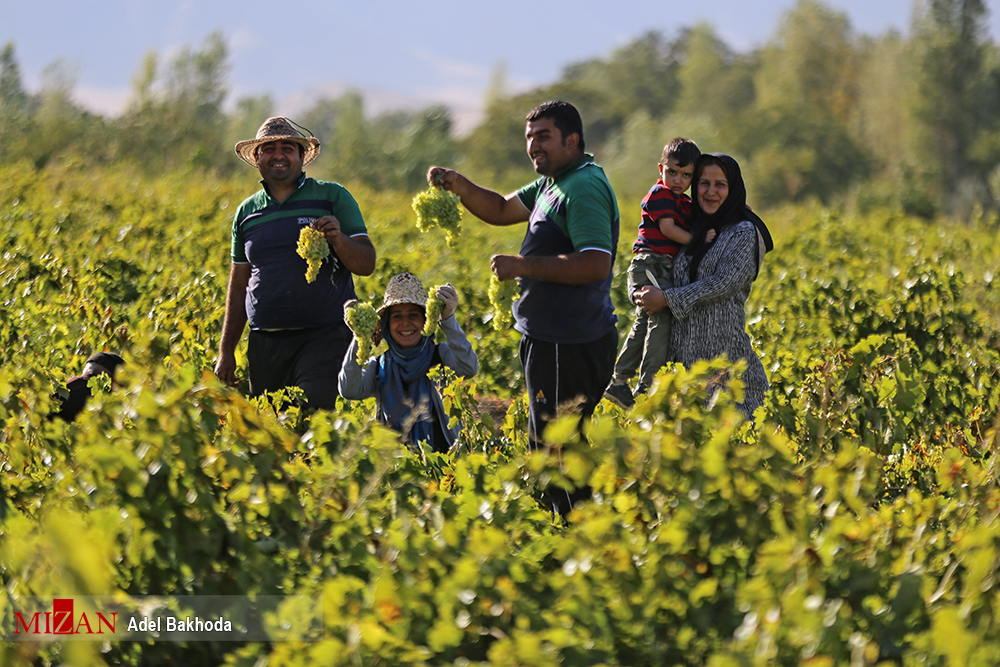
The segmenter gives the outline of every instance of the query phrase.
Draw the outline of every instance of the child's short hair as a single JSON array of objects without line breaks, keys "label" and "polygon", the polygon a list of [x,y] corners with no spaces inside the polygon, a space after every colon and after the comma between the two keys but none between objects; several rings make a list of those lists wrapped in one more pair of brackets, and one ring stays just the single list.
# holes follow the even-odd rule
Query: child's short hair
[{"label": "child's short hair", "polygon": [[678,166],[684,167],[695,162],[701,154],[700,150],[694,141],[681,137],[675,137],[663,148],[660,164],[665,165],[669,157],[677,161]]}]

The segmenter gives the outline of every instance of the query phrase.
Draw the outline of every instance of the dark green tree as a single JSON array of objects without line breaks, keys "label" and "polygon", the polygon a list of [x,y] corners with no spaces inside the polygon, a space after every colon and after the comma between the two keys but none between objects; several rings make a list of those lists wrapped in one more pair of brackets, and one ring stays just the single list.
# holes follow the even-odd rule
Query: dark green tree
[{"label": "dark green tree", "polygon": [[565,69],[561,82],[539,92],[534,103],[554,98],[564,99],[575,104],[583,116],[588,145],[599,146],[621,130],[628,116],[641,110],[654,118],[662,117],[674,109],[680,88],[676,73],[682,57],[682,46],[676,41],[669,41],[661,33],[650,31],[633,41],[613,51],[608,59],[595,59],[571,65]]},{"label": "dark green tree", "polygon": [[38,165],[42,166],[55,157],[64,156],[71,152],[78,152],[85,143],[86,131],[86,119],[83,112],[73,102],[71,96],[77,75],[75,69],[62,61],[57,61],[46,68],[42,76],[42,88],[39,98],[40,103],[34,118],[34,129],[32,133],[29,151]]},{"label": "dark green tree", "polygon": [[[274,103],[269,94],[257,97],[245,97],[238,100],[232,113],[228,118],[228,125],[225,144],[230,152],[238,141],[255,138],[257,131],[266,119],[274,115]],[[235,155],[231,151],[228,155],[228,159],[237,160]]]},{"label": "dark green tree", "polygon": [[989,169],[995,165],[1000,155],[995,150],[976,155],[977,143],[996,131],[999,115],[996,63],[988,60],[997,53],[988,45],[986,37],[987,8],[982,0],[916,0],[914,7],[913,34],[911,43],[912,87],[909,104],[913,116],[912,149],[920,168],[920,184],[939,204],[950,210],[963,208],[985,188]]},{"label": "dark green tree", "polygon": [[322,99],[302,115],[302,123],[319,137],[324,147],[320,154],[314,171],[326,177],[341,181],[357,180],[367,183],[375,183],[380,178],[379,174],[385,164],[383,147],[372,140],[370,122],[366,117],[363,96],[355,90],[344,94],[334,100]]},{"label": "dark green tree", "polygon": [[857,54],[854,37],[846,16],[812,0],[801,0],[784,17],[775,39],[763,49],[755,79],[756,103],[752,113],[744,114],[737,125],[736,144],[740,152],[751,156],[750,180],[765,203],[813,198],[828,202],[845,192],[851,183],[864,178],[867,173],[867,157],[850,134],[849,126],[856,99]]},{"label": "dark green tree", "polygon": [[316,162],[317,166],[331,164],[335,161],[332,149],[342,98],[334,99],[323,97],[316,101],[306,110],[293,119],[309,129],[321,142],[321,152]]},{"label": "dark green tree", "polygon": [[381,178],[383,186],[411,191],[426,188],[426,173],[430,164],[454,164],[457,157],[456,143],[452,136],[452,120],[447,107],[437,105],[414,112],[398,112],[381,116],[375,120],[373,132],[376,143],[382,146],[387,160]]},{"label": "dark green tree", "polygon": [[679,89],[674,108],[677,113],[687,116],[705,116],[720,124],[724,123],[734,115],[744,111],[754,102],[754,87],[751,67],[746,59],[738,57],[716,34],[713,28],[708,23],[699,23],[683,37],[684,47],[684,57],[677,71]]},{"label": "dark green tree", "polygon": [[846,14],[833,10],[823,3],[812,0],[799,0],[795,6],[785,14],[774,39],[763,49],[755,82],[759,108],[825,110],[835,121],[846,125],[856,100],[858,61],[855,39]]},{"label": "dark green tree", "polygon": [[359,181],[376,188],[412,191],[424,187],[427,167],[436,163],[453,164],[457,158],[456,142],[452,135],[452,122],[449,111],[441,105],[415,111],[390,111],[369,119],[364,112],[364,101],[359,93],[349,92],[334,100],[322,99],[302,115],[302,123],[317,135],[325,147],[316,162],[314,172],[321,177],[347,181]]},{"label": "dark green tree", "polygon": [[27,96],[23,88],[21,79],[20,68],[15,56],[13,42],[8,42],[0,53],[0,103],[4,108],[25,106],[27,102]]},{"label": "dark green tree", "polygon": [[533,173],[525,155],[525,116],[534,105],[543,100],[538,99],[532,102],[537,96],[532,94],[511,97],[508,91],[504,65],[500,64],[495,68],[485,96],[482,121],[458,143],[462,158],[462,169],[473,179],[501,189],[511,189],[524,183]]},{"label": "dark green tree", "polygon": [[14,43],[10,41],[0,52],[0,148],[7,154],[16,153],[24,146],[24,142],[29,133],[32,120],[32,101],[23,89],[20,68],[15,56]]},{"label": "dark green tree", "polygon": [[200,50],[183,49],[172,62],[161,79],[155,53],[148,54],[133,81],[133,96],[121,121],[124,139],[119,148],[121,154],[153,169],[185,167],[230,170],[234,167],[225,146],[227,120],[222,108],[227,93],[226,80],[229,70],[227,45],[220,32],[209,35]]}]

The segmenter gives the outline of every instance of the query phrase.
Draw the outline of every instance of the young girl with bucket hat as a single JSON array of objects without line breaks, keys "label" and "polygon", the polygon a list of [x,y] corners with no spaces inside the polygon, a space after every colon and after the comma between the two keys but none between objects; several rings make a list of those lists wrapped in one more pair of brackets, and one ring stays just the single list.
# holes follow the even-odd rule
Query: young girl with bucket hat
[{"label": "young girl with bucket hat", "polygon": [[445,343],[435,344],[433,336],[422,335],[426,319],[427,292],[418,278],[409,272],[392,276],[386,289],[382,306],[378,309],[381,327],[373,336],[375,343],[384,338],[389,346],[385,353],[360,365],[357,360],[358,340],[354,339],[345,356],[339,379],[339,391],[343,397],[354,400],[376,397],[376,418],[404,435],[409,443],[428,442],[434,451],[446,451],[454,444],[460,425],[448,429],[449,420],[438,391],[427,375],[430,368],[443,363],[461,377],[473,377],[478,371],[478,359],[454,315],[458,300],[457,292],[450,284],[438,288],[437,296],[445,303],[438,322],[445,335]]}]

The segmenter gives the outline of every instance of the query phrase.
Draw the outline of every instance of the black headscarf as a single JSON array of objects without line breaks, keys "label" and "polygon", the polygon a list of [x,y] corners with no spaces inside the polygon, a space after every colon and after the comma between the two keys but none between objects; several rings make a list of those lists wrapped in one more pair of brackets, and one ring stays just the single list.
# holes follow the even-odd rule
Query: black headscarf
[{"label": "black headscarf", "polygon": [[[697,279],[697,273],[700,262],[711,246],[705,241],[708,230],[715,229],[717,237],[727,227],[747,219],[746,189],[739,165],[731,156],[720,153],[701,154],[696,162],[692,183],[692,231],[693,237],[691,243],[686,246],[685,251],[692,259],[689,269],[689,278],[692,283]],[[721,167],[726,176],[729,188],[727,197],[716,212],[710,215],[701,210],[698,201],[698,184],[705,166],[714,165]]]},{"label": "black headscarf", "polygon": [[86,360],[85,364],[93,362],[105,368],[113,376],[118,366],[124,363],[122,357],[113,353],[103,352],[99,352],[92,355]]}]

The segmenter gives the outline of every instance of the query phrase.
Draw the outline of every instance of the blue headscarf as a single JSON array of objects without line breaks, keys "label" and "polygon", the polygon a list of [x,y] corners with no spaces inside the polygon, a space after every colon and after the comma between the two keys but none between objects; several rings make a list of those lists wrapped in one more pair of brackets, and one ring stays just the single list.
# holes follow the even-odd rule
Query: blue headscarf
[{"label": "blue headscarf", "polygon": [[[432,337],[424,336],[416,346],[405,350],[391,337],[387,318],[382,325],[382,336],[387,341],[388,349],[379,359],[378,371],[379,403],[379,420],[401,433],[406,433],[413,444],[423,440],[433,445],[433,422],[426,419],[437,406],[431,395],[437,391],[427,376],[433,360],[435,345]],[[434,415],[440,424],[443,415]],[[441,423],[442,430],[446,429],[446,423]]]}]

